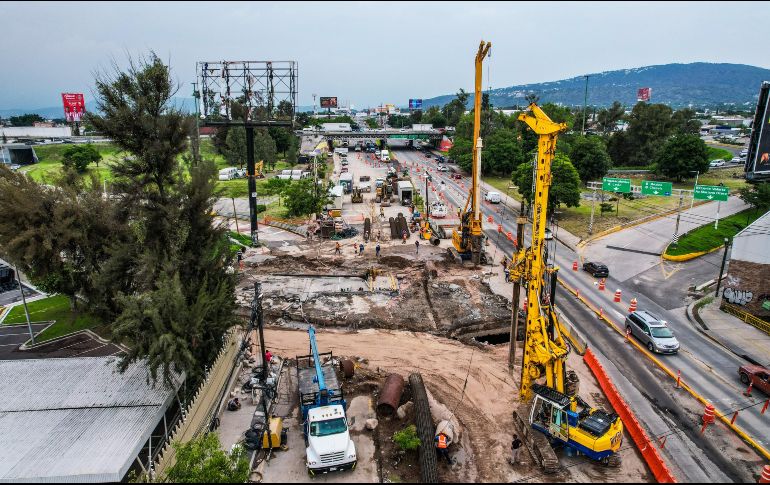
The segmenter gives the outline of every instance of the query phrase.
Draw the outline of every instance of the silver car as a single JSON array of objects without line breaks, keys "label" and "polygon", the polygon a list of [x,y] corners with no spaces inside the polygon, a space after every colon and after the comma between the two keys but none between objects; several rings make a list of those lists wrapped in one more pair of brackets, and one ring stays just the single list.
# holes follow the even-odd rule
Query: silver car
[{"label": "silver car", "polygon": [[650,352],[659,353],[670,353],[674,354],[679,351],[680,345],[673,333],[667,326],[665,321],[658,316],[650,312],[644,311],[635,311],[628,315],[625,321],[627,330],[635,337],[645,344]]}]

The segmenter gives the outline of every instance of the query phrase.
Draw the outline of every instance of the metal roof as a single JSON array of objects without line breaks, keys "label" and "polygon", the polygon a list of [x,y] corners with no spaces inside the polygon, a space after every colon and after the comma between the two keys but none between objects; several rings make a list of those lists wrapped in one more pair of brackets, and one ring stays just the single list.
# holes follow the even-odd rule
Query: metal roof
[{"label": "metal roof", "polygon": [[[160,381],[154,385],[148,383],[148,369],[142,364],[133,364],[121,375],[117,370],[117,357],[88,357],[56,359],[0,361],[0,389],[3,397],[0,401],[0,482],[92,482],[121,481],[174,398],[174,390]],[[181,377],[175,382],[178,390]]]}]

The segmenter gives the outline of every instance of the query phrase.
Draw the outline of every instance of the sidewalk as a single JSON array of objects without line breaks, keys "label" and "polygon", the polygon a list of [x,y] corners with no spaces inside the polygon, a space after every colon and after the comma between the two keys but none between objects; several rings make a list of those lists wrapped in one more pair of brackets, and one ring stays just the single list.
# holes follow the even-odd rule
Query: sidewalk
[{"label": "sidewalk", "polygon": [[765,333],[733,316],[719,309],[719,299],[702,307],[695,312],[688,307],[688,317],[690,317],[690,312],[697,313],[706,328],[697,321],[692,322],[695,328],[717,341],[737,355],[746,356],[763,366],[770,367],[770,335]]}]

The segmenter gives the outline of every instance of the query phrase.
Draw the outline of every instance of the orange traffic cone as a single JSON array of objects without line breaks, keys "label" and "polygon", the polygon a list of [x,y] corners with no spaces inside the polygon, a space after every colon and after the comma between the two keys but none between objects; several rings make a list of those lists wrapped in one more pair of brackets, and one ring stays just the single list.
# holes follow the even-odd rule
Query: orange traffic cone
[{"label": "orange traffic cone", "polygon": [[637,302],[636,298],[633,298],[630,302],[629,311],[630,313],[636,311],[637,307]]},{"label": "orange traffic cone", "polygon": [[598,290],[603,291],[605,290],[605,280],[604,278],[600,280],[598,286]]},{"label": "orange traffic cone", "polygon": [[770,483],[770,465],[765,465],[763,468],[759,481],[759,483]]},{"label": "orange traffic cone", "polygon": [[621,302],[621,290],[619,289],[617,289],[615,293],[614,300],[614,302],[618,302],[617,303]]},{"label": "orange traffic cone", "polygon": [[577,271],[578,269],[578,262],[576,261],[574,261],[572,267],[573,271]]}]

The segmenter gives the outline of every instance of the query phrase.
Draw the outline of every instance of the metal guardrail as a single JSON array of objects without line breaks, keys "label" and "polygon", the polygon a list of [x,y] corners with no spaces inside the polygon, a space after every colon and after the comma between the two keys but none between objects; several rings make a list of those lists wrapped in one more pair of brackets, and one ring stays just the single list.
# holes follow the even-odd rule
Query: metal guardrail
[{"label": "metal guardrail", "polygon": [[721,310],[734,316],[746,323],[769,335],[770,335],[770,323],[767,322],[744,311],[733,305],[723,302],[720,307]]}]

